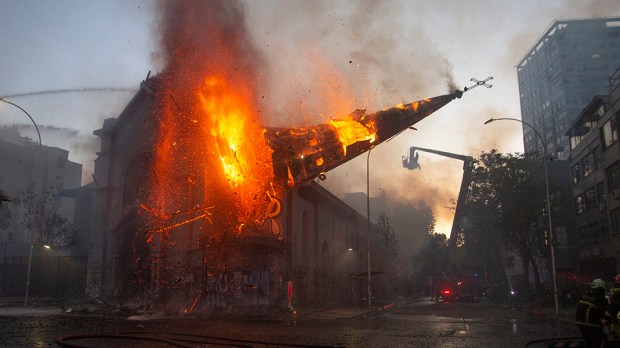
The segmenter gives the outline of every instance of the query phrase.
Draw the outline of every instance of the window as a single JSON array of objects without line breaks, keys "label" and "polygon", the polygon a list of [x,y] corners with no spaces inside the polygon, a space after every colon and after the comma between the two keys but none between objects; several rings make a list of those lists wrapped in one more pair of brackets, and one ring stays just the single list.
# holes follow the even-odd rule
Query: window
[{"label": "window", "polygon": [[620,234],[620,209],[616,209],[612,211],[611,212],[611,224],[612,222],[611,230],[614,236]]},{"label": "window", "polygon": [[583,176],[584,178],[590,175],[594,171],[594,167],[593,163],[592,156],[591,154],[587,154],[581,161],[581,167],[583,170]]},{"label": "window", "polygon": [[608,167],[607,167],[606,171],[608,186],[608,192],[612,192],[611,191],[616,189],[620,189],[620,162],[615,162],[615,163]]},{"label": "window", "polygon": [[603,143],[603,146],[606,148],[610,146],[617,141],[617,136],[615,122],[613,122],[613,119],[609,119],[603,126],[601,130],[601,135]]},{"label": "window", "polygon": [[573,184],[580,182],[581,178],[581,171],[580,164],[578,163],[571,168],[572,176],[572,180]]},{"label": "window", "polygon": [[600,146],[598,146],[593,149],[592,154],[594,166],[596,168],[598,168],[602,166],[602,152]]},{"label": "window", "polygon": [[600,225],[599,225],[602,241],[608,241],[610,240],[609,229],[609,224],[607,219],[600,221]]},{"label": "window", "polygon": [[595,191],[595,187],[593,187],[586,190],[585,195],[585,210],[588,211],[597,207],[596,195]]},{"label": "window", "polygon": [[588,228],[590,236],[590,243],[592,244],[596,244],[601,242],[601,236],[600,234],[599,223],[589,224]]},{"label": "window", "polygon": [[599,211],[606,211],[606,196],[604,188],[604,184],[603,182],[599,182],[596,186],[596,191],[597,201],[599,209]]},{"label": "window", "polygon": [[566,226],[556,226],[555,229],[555,236],[554,234],[556,245],[560,246],[564,246],[568,245],[567,231]]},{"label": "window", "polygon": [[579,245],[582,246],[587,246],[588,242],[587,230],[586,227],[580,227],[578,231]]},{"label": "window", "polygon": [[577,215],[584,213],[585,209],[584,198],[583,194],[581,194],[576,197],[575,198],[575,207],[576,211],[575,211]]}]

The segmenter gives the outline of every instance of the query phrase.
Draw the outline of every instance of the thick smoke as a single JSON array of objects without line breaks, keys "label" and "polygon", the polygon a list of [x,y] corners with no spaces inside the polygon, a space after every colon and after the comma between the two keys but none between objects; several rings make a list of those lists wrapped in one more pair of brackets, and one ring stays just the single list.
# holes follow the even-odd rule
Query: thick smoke
[{"label": "thick smoke", "polygon": [[249,12],[249,20],[255,40],[269,62],[270,87],[265,97],[271,123],[286,124],[303,122],[318,123],[330,117],[343,117],[357,108],[375,110],[448,92],[451,88],[446,88],[452,76],[450,63],[438,50],[425,31],[411,23],[404,23],[402,13],[407,10],[402,3],[369,1],[343,2],[262,1],[260,6],[254,6]]}]

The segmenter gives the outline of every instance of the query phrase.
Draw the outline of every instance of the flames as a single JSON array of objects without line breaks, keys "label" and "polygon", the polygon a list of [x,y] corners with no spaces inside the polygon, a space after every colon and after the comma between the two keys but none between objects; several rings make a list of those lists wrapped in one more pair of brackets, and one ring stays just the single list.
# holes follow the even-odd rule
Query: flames
[{"label": "flames", "polygon": [[346,120],[330,120],[330,123],[336,131],[340,142],[342,144],[344,155],[346,155],[346,147],[360,141],[369,141],[370,143],[374,143],[376,139],[376,131],[374,128],[374,121],[364,125],[352,119],[348,119]]},{"label": "flames", "polygon": [[368,150],[373,146],[390,138],[427,116],[455,97],[451,95],[404,104],[368,115],[360,109],[344,118],[333,119],[328,123],[305,127],[282,128],[264,127],[259,114],[260,56],[252,44],[239,7],[233,2],[183,1],[164,1],[162,11],[165,15],[161,44],[166,52],[166,68],[158,75],[153,108],[159,134],[155,144],[153,173],[149,178],[149,196],[142,200],[142,210],[153,218],[149,231],[167,233],[176,228],[199,229],[203,235],[225,231],[244,231],[240,226],[253,226],[257,229],[268,220],[276,217],[270,209],[275,200],[281,200],[287,187],[315,178]]},{"label": "flames", "polygon": [[150,214],[155,222],[150,231],[168,233],[171,229],[187,225],[198,220],[214,223],[230,231],[240,231],[239,226],[252,223],[262,223],[269,203],[277,194],[273,188],[273,167],[271,151],[264,138],[265,129],[257,125],[251,96],[244,94],[244,89],[235,88],[233,83],[222,74],[208,76],[180,101],[175,98],[162,97],[164,114],[161,119],[159,143],[157,147],[155,168],[157,173],[153,183],[154,209],[144,204],[143,209]]},{"label": "flames", "polygon": [[[276,154],[265,128],[258,126],[251,96],[246,95],[223,75],[209,75],[181,102],[175,98],[162,94],[164,115],[161,119],[160,133],[155,166],[157,172],[153,187],[155,201],[150,205],[142,204],[143,210],[149,213],[156,222],[150,231],[167,233],[171,230],[202,219],[210,224],[221,220],[230,230],[243,231],[240,226],[264,224],[266,218],[272,218],[269,207],[282,196],[284,186],[291,187],[295,184],[330,169],[329,165],[342,161],[347,155],[347,148],[358,143],[374,143],[377,138],[374,120],[364,120],[363,112],[341,119],[332,119],[329,123],[313,127],[291,128],[270,137],[283,140],[290,154],[304,164],[301,169],[304,173],[300,179],[299,168],[287,167],[285,173],[279,176],[274,170],[274,159],[285,162],[285,158]],[[279,182],[283,189],[277,189]]]},{"label": "flames", "polygon": [[214,150],[221,161],[222,170],[227,181],[232,189],[247,189],[251,191],[260,191],[259,187],[251,187],[256,183],[260,183],[260,176],[266,174],[264,169],[260,170],[257,165],[262,161],[265,166],[271,167],[270,149],[263,141],[264,129],[252,125],[251,108],[242,96],[237,93],[230,83],[221,77],[209,77],[205,82],[203,90],[198,94],[201,107],[209,121],[210,128],[205,130],[213,139]]},{"label": "flames", "polygon": [[395,107],[399,109],[406,110],[408,109],[417,112],[420,107],[422,104],[431,102],[432,101],[431,97],[423,100],[414,102],[413,103],[405,104],[401,103],[396,105]]}]

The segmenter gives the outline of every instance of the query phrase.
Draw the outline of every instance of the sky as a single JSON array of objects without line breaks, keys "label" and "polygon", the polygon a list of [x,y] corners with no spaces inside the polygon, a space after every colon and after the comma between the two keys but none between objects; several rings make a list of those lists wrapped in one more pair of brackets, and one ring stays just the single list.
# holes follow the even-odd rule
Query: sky
[{"label": "sky", "polygon": [[[507,117],[520,118],[518,83],[515,65],[554,20],[564,19],[619,16],[620,6],[616,0],[495,1],[491,0],[381,1],[304,1],[246,0],[240,2],[252,42],[258,52],[265,123],[272,126],[317,124],[362,108],[372,112],[404,102],[410,102],[449,93],[451,83],[461,89],[474,84],[469,79],[493,77],[490,88],[476,87],[416,125],[417,131],[409,130],[372,150],[369,160],[370,196],[384,193],[395,202],[416,202],[423,199],[432,208],[438,220],[436,230],[448,234],[452,223],[451,199],[456,199],[461,181],[462,162],[427,153],[420,153],[421,170],[410,171],[402,167],[401,158],[414,146],[473,156],[495,149],[505,153],[523,152],[520,123],[506,121],[483,125],[488,118]],[[160,17],[152,0],[67,1],[0,0],[0,95],[26,109],[41,128],[43,144],[70,149],[70,159],[84,165],[83,185],[90,181],[99,144],[92,132],[101,127],[104,119],[118,116],[149,72],[156,74],[163,66],[158,26]],[[342,199],[347,192],[366,191],[367,158],[365,154],[326,174],[325,186]],[[0,102],[0,124],[29,124],[29,120],[17,109]],[[36,134],[30,129],[26,134],[36,140]],[[89,91],[58,92],[84,89]]]}]

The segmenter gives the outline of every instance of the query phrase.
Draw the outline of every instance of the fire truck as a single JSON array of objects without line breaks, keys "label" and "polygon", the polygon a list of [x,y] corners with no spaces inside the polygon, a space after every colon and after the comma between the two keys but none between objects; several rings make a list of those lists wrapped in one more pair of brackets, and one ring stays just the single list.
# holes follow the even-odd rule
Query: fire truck
[{"label": "fire truck", "polygon": [[438,270],[438,274],[434,277],[433,281],[432,298],[436,301],[442,300],[446,301],[459,300],[475,300],[477,295],[477,277],[470,275],[462,275],[458,273],[455,258],[458,236],[461,229],[464,216],[464,208],[467,197],[468,189],[472,179],[472,175],[474,164],[474,160],[472,156],[461,155],[432,149],[416,147],[410,147],[408,156],[403,156],[402,161],[403,167],[410,170],[421,169],[419,162],[419,152],[426,152],[446,157],[463,161],[463,174],[459,193],[456,204],[453,222],[448,242],[449,255],[443,270]]}]

